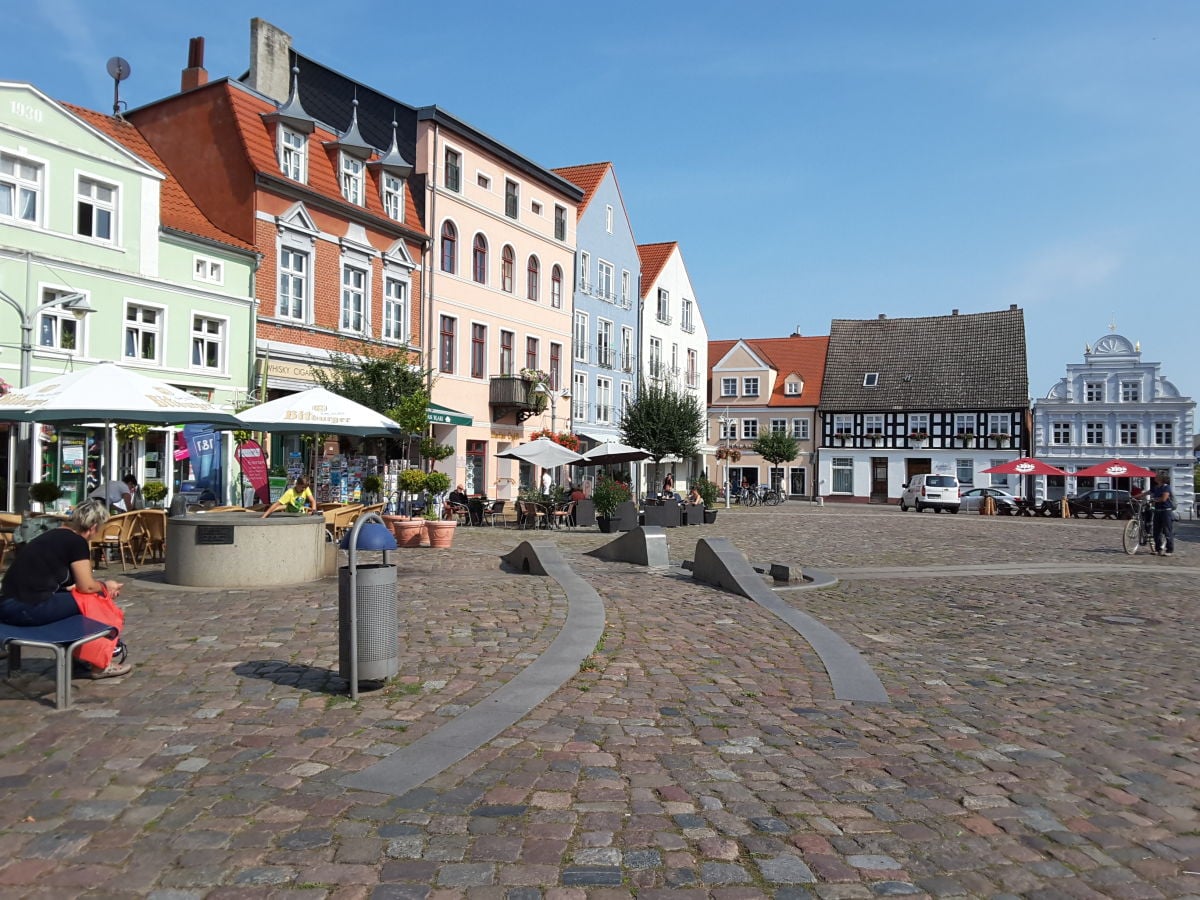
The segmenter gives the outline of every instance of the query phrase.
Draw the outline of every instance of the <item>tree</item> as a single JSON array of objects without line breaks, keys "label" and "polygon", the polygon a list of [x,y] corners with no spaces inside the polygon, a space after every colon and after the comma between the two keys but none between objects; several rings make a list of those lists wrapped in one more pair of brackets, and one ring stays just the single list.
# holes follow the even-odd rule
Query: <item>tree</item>
[{"label": "tree", "polygon": [[798,454],[798,447],[796,439],[783,432],[772,432],[762,435],[752,443],[751,449],[762,458],[777,467],[782,463],[794,460]]},{"label": "tree", "polygon": [[387,416],[402,426],[409,435],[424,436],[428,430],[427,409],[430,397],[427,381],[427,372],[414,365],[407,351],[397,350],[376,355],[335,352],[331,354],[331,364],[325,368],[313,367],[314,380],[322,387]]},{"label": "tree", "polygon": [[704,409],[698,397],[691,393],[680,392],[672,384],[656,382],[643,382],[634,401],[629,404],[620,419],[622,438],[626,443],[643,448],[650,452],[657,466],[665,456],[671,455],[681,458],[691,457],[698,452],[705,421]]}]

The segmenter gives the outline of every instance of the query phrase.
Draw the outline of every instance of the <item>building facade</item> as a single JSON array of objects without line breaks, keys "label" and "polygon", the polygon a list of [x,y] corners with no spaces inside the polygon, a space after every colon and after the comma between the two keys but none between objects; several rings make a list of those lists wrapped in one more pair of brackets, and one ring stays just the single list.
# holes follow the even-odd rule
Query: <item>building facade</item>
[{"label": "building facade", "polygon": [[1039,499],[1056,499],[1099,487],[1125,489],[1141,484],[1140,478],[1097,479],[1073,476],[1079,470],[1117,457],[1141,466],[1171,481],[1182,514],[1188,515],[1194,505],[1194,456],[1192,451],[1196,402],[1181,394],[1162,372],[1160,363],[1142,361],[1141,345],[1117,333],[1107,333],[1085,348],[1083,362],[1067,364],[1066,373],[1033,407],[1034,456],[1068,472],[1068,476],[1039,477],[1035,483]]},{"label": "building facade", "polygon": [[580,187],[585,192],[579,206],[574,273],[571,355],[570,414],[569,429],[594,443],[619,440],[621,415],[636,395],[638,375],[640,257],[612,163],[606,162],[555,169],[555,173]]},{"label": "building facade", "polygon": [[437,106],[412,107],[298,53],[285,33],[261,20],[253,20],[250,82],[275,97],[295,66],[306,108],[324,121],[346,128],[352,103],[357,103],[355,122],[368,143],[394,139],[399,154],[413,161],[413,190],[417,213],[432,238],[419,264],[422,273],[420,323],[424,351],[421,364],[433,372],[431,396],[451,414],[435,417],[435,437],[456,452],[437,466],[468,490],[499,498],[513,498],[519,485],[535,477],[530,468],[494,456],[528,439],[542,425],[544,412],[554,424],[570,421],[564,393],[570,375],[571,291],[579,188]]},{"label": "building facade", "polygon": [[[724,451],[719,459],[715,452],[707,462],[711,480],[736,486],[766,484],[796,499],[814,496],[817,459],[817,408],[821,393],[829,337],[806,337],[795,334],[786,338],[710,341],[708,354],[713,363],[709,372],[708,425],[709,444]],[[754,442],[762,435],[772,432],[788,434],[796,440],[797,458],[777,466],[761,458],[753,449]]]},{"label": "building facade", "polygon": [[[11,384],[34,383],[110,359],[232,410],[250,382],[253,354],[255,253],[251,244],[223,230],[205,215],[136,129],[125,120],[53,101],[29,84],[0,83],[0,287],[10,324],[1,333],[22,338],[21,344],[5,344],[0,360],[0,377]],[[122,438],[88,427],[35,427],[18,450],[19,428],[3,428],[0,501],[13,509],[22,505],[27,484],[45,477],[59,482],[69,503],[78,502],[105,470],[132,471],[142,480],[175,486],[174,429],[156,429]],[[79,294],[94,311],[77,319],[61,299]]]},{"label": "building facade", "polygon": [[956,475],[962,485],[1008,485],[1008,477],[983,475],[982,470],[1018,457],[1028,445],[1029,400],[1023,312],[1014,305],[1003,311],[961,315],[899,319],[884,316],[871,320],[836,320],[832,322],[820,401],[821,441],[818,493],[829,500],[884,503],[896,501],[912,475],[930,473]]}]

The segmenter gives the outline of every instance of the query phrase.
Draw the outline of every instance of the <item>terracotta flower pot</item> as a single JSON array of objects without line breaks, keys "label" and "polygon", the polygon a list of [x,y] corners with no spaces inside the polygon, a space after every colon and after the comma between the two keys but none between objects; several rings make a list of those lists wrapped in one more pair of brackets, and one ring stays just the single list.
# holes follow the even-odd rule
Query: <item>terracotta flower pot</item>
[{"label": "terracotta flower pot", "polygon": [[421,519],[398,519],[392,523],[393,531],[399,547],[420,547],[425,534],[425,522]]},{"label": "terracotta flower pot", "polygon": [[449,548],[452,544],[457,521],[453,520],[425,520],[425,526],[428,543],[431,548]]}]

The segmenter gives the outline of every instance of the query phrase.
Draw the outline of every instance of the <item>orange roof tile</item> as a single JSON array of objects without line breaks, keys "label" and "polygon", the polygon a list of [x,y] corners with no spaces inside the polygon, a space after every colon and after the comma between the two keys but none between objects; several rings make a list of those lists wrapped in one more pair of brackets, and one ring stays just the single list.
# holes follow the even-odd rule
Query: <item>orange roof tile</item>
[{"label": "orange roof tile", "polygon": [[573,183],[584,192],[584,196],[578,207],[578,217],[581,218],[603,178],[612,165],[610,161],[556,168],[550,170],[555,174]]},{"label": "orange roof tile", "polygon": [[674,241],[651,244],[637,245],[641,267],[641,298],[647,298],[650,289],[660,274],[671,254],[679,244]]},{"label": "orange roof tile", "polygon": [[[270,126],[261,117],[276,110],[275,105],[237,83],[225,81],[223,86],[237,121],[239,131],[250,163],[259,172],[282,178]],[[365,206],[350,203],[342,196],[338,165],[338,152],[322,145],[340,138],[338,134],[317,126],[309,140],[307,187],[342,206],[359,211],[363,209],[382,219],[391,221],[383,207],[377,173],[368,169],[372,188],[366,189]],[[403,227],[423,235],[425,231],[416,210],[412,190],[405,190],[406,206]],[[371,160],[378,159],[379,154],[373,154]]]},{"label": "orange roof tile", "polygon": [[[778,373],[768,406],[817,406],[820,396],[829,341],[829,336],[792,336],[784,338],[744,339],[744,343]],[[720,361],[738,342],[734,340],[709,340],[710,384],[713,377],[712,366]],[[804,386],[802,396],[786,396],[784,385],[787,376],[794,373],[803,378]]]},{"label": "orange roof tile", "polygon": [[160,189],[160,215],[162,225],[171,229],[227,244],[245,250],[254,250],[253,246],[221,230],[204,215],[158,155],[133,124],[125,120],[61,101],[61,105],[142,159],[165,176]]}]

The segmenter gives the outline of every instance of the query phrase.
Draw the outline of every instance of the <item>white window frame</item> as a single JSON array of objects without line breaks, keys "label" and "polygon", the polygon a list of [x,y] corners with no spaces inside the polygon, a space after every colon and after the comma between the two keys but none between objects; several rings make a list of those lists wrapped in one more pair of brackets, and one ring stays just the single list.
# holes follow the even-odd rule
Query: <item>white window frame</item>
[{"label": "white window frame", "polygon": [[[123,307],[122,330],[122,362],[135,365],[162,366],[164,359],[166,328],[166,307],[137,300],[126,299]],[[139,318],[134,325],[129,320],[130,310],[154,311],[156,321],[148,325]],[[154,356],[145,358],[139,353],[144,335],[152,335],[154,339]],[[131,330],[136,332],[138,336],[137,345],[139,352],[131,356],[126,353],[127,341]]]},{"label": "white window frame", "polygon": [[687,351],[687,359],[686,382],[687,386],[691,388],[698,388],[698,351],[690,347]]},{"label": "white window frame", "polygon": [[[35,326],[35,346],[40,350],[83,355],[86,318],[77,320],[72,312],[61,305],[47,309],[39,309]],[[40,307],[63,296],[80,293],[73,289],[42,286],[40,290]],[[65,346],[67,332],[73,334],[73,347]],[[50,341],[45,340],[48,334]]]},{"label": "white window frame", "polygon": [[956,476],[961,485],[974,485],[974,459],[971,457],[956,458],[955,464]]},{"label": "white window frame", "polygon": [[224,269],[223,261],[197,254],[193,256],[193,278],[197,281],[219,285],[223,285]]},{"label": "white window frame", "polygon": [[1073,431],[1071,423],[1066,421],[1056,421],[1051,423],[1050,427],[1051,437],[1050,443],[1057,446],[1070,445],[1072,442],[1072,435]]},{"label": "white window frame", "polygon": [[610,424],[612,420],[612,379],[605,377],[598,377],[596,381],[596,423]]},{"label": "white window frame", "polygon": [[882,414],[866,414],[863,418],[863,431],[864,435],[873,437],[878,436],[883,436],[885,425],[885,416]]},{"label": "white window frame", "polygon": [[631,381],[626,380],[622,380],[620,384],[620,393],[621,405],[620,412],[622,415],[627,412],[632,403],[633,391],[633,385]]},{"label": "white window frame", "polygon": [[278,156],[281,172],[287,177],[295,181],[303,183],[307,183],[308,141],[308,136],[302,133],[289,128],[281,124],[278,128]]},{"label": "white window frame", "polygon": [[341,285],[339,307],[339,331],[359,335],[366,335],[369,330],[369,311],[367,301],[370,289],[370,267],[343,260],[341,266]]},{"label": "white window frame", "polygon": [[1168,421],[1158,421],[1154,423],[1154,442],[1155,446],[1174,446],[1175,442],[1175,423]]},{"label": "white window frame", "polygon": [[[106,244],[114,244],[117,238],[119,191],[117,184],[88,174],[76,172],[75,214],[74,227],[77,235],[88,240]],[[84,231],[81,227],[80,218],[84,208],[90,209],[91,232]],[[96,192],[108,192],[108,199],[103,198]],[[107,233],[97,233],[106,229]]]},{"label": "white window frame", "polygon": [[930,419],[929,414],[909,414],[907,418],[908,433],[918,433],[931,434],[930,429]]},{"label": "white window frame", "polygon": [[581,251],[579,264],[580,268],[579,275],[579,289],[585,293],[589,293],[591,289],[589,278],[590,278],[590,253],[586,251]]},{"label": "white window frame", "polygon": [[974,434],[976,429],[977,417],[973,414],[968,413],[966,414],[955,414],[954,427],[956,435]]},{"label": "white window frame", "polygon": [[1084,444],[1090,446],[1100,446],[1106,444],[1105,436],[1106,430],[1104,422],[1100,421],[1089,421],[1084,423]]},{"label": "white window frame", "polygon": [[[229,321],[227,317],[217,316],[208,313],[192,312],[192,318],[189,363],[192,370],[215,374],[224,374],[226,370]],[[215,366],[195,362],[198,344],[202,350],[201,360],[208,359],[208,353],[203,351],[212,346],[216,347],[217,362]],[[216,326],[214,330],[209,326]]]},{"label": "white window frame", "polygon": [[633,328],[624,325],[621,332],[622,348],[622,356],[621,367],[623,372],[631,373],[634,367],[633,350]]},{"label": "white window frame", "polygon": [[478,187],[483,190],[489,192],[491,191],[492,179],[488,174],[480,170],[477,170],[476,177]]},{"label": "white window frame", "polygon": [[671,324],[669,292],[660,288],[657,293],[656,314],[657,321],[664,324]]},{"label": "white window frame", "polygon": [[567,233],[567,211],[565,206],[555,204],[554,233],[555,239],[559,241],[566,241]]},{"label": "white window frame", "polygon": [[1136,422],[1123,421],[1119,423],[1118,428],[1119,435],[1118,436],[1119,444],[1123,446],[1138,446],[1140,439],[1140,424]]},{"label": "white window frame", "polygon": [[720,436],[720,440],[738,440],[739,420],[734,418],[722,417],[718,421]]},{"label": "white window frame", "polygon": [[786,418],[770,418],[770,434],[788,434],[788,423]]},{"label": "white window frame", "polygon": [[1010,415],[1006,414],[1002,414],[990,413],[988,417],[988,434],[1002,434],[1011,435],[1012,420]]},{"label": "white window frame", "polygon": [[1141,382],[1137,380],[1127,380],[1121,382],[1120,389],[1120,398],[1122,403],[1136,403],[1141,402]]},{"label": "white window frame", "polygon": [[607,233],[612,234],[614,225],[614,207],[610,204],[606,205],[605,214],[605,229]]},{"label": "white window frame", "polygon": [[684,332],[690,333],[694,333],[695,329],[693,310],[693,301],[685,298],[681,302],[681,327]]},{"label": "white window frame", "polygon": [[843,495],[854,495],[854,457],[831,457],[831,493]]},{"label": "white window frame", "polygon": [[539,217],[543,217],[543,204],[537,200],[531,200],[530,206],[530,210],[532,214]]},{"label": "white window frame", "polygon": [[505,183],[504,206],[504,216],[515,221],[519,221],[520,205],[520,183],[510,178],[506,178]]},{"label": "white window frame", "polygon": [[409,339],[409,295],[410,283],[407,278],[400,278],[385,272],[384,280],[382,328],[381,338],[385,341],[400,343],[407,343]]},{"label": "white window frame", "polygon": [[721,379],[721,397],[734,397],[738,396],[737,392],[738,384],[738,380],[737,376],[731,377],[722,376]]},{"label": "white window frame", "polygon": [[597,277],[595,293],[598,298],[610,302],[615,302],[616,297],[615,290],[615,269],[613,264],[602,259],[597,260]]},{"label": "white window frame", "polygon": [[744,440],[757,440],[759,432],[759,423],[757,418],[745,418],[741,420],[741,438]]},{"label": "white window frame", "polygon": [[381,200],[385,212],[393,221],[404,222],[405,199],[404,194],[404,180],[398,176],[388,172],[383,172],[381,180]]},{"label": "white window frame", "polygon": [[798,440],[810,440],[810,420],[807,418],[794,418],[792,421],[792,429],[791,431],[792,437]]},{"label": "white window frame", "polygon": [[1084,402],[1090,403],[1097,402],[1104,402],[1104,381],[1088,381],[1084,383]]},{"label": "white window frame", "polygon": [[648,370],[651,378],[662,378],[665,374],[663,370],[663,347],[661,338],[651,337],[649,341],[649,351]]},{"label": "white window frame", "polygon": [[[44,190],[46,166],[44,162],[19,154],[6,151],[0,153],[0,189],[4,189],[10,196],[10,212],[0,214],[0,220],[6,220],[16,224],[41,225],[43,205],[42,200]],[[32,216],[23,214],[22,210],[32,200]],[[20,167],[27,167],[33,171],[33,177],[29,177],[20,172]],[[11,173],[4,170],[11,167]]]},{"label": "white window frame", "polygon": [[571,397],[572,417],[573,421],[588,421],[588,410],[589,406],[588,397],[589,388],[588,377],[585,372],[575,371],[573,375],[573,383]]},{"label": "white window frame", "polygon": [[785,396],[800,396],[802,391],[802,382],[795,380],[785,382]]},{"label": "white window frame", "polygon": [[580,362],[587,362],[589,339],[589,315],[584,312],[576,311],[574,315],[573,348],[574,360]]},{"label": "white window frame", "polygon": [[760,378],[757,376],[746,376],[742,378],[742,396],[749,397],[758,397],[760,388]]},{"label": "white window frame", "polygon": [[629,270],[623,269],[621,275],[621,296],[620,298],[622,306],[628,308],[631,304],[630,296],[631,282],[631,276]]},{"label": "white window frame", "polygon": [[877,387],[879,383],[879,372],[869,372],[864,374],[863,387]]},{"label": "white window frame", "polygon": [[597,318],[596,364],[600,367],[607,369],[613,368],[613,356],[614,352],[613,343],[615,325],[613,321],[601,318]]},{"label": "white window frame", "polygon": [[363,206],[365,202],[365,164],[363,160],[345,152],[341,152],[339,166],[341,191],[344,199],[357,206]]},{"label": "white window frame", "polygon": [[[281,247],[279,257],[279,281],[276,313],[279,318],[306,323],[310,321],[312,278],[311,265],[313,255],[311,251],[286,245]],[[304,271],[289,265],[285,267],[285,256],[295,257],[304,261]],[[284,280],[286,276],[292,289],[298,284],[300,288],[300,297],[294,290],[284,291]],[[296,316],[293,304],[297,299],[301,305],[300,314]],[[285,294],[292,301],[285,312],[283,305]]]},{"label": "white window frame", "polygon": [[833,424],[833,437],[846,437],[853,434],[854,428],[854,416],[851,414],[835,414]]}]

